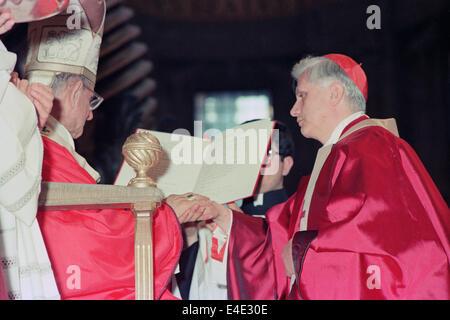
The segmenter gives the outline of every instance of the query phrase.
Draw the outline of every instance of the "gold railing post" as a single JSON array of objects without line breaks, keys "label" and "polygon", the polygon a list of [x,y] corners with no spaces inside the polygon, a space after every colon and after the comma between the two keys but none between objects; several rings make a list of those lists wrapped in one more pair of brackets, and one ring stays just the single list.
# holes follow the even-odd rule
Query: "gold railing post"
[{"label": "gold railing post", "polygon": [[[135,203],[130,207],[134,215],[135,227],[135,300],[154,300],[153,275],[153,248],[152,225],[153,213],[160,204],[160,202],[145,202]],[[156,187],[156,183],[148,176],[148,170],[157,164],[162,150],[157,138],[146,132],[139,132],[130,136],[126,141],[122,149],[123,154],[127,163],[135,170],[137,176],[130,181],[128,186],[137,188],[148,187]]]}]

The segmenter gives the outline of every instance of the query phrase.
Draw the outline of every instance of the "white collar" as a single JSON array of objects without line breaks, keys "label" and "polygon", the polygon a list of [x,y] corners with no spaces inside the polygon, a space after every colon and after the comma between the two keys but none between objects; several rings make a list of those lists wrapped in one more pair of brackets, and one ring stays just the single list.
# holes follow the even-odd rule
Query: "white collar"
[{"label": "white collar", "polygon": [[98,182],[100,181],[100,177],[99,173],[94,170],[87,162],[85,158],[78,154],[75,150],[75,146],[74,141],[71,135],[67,129],[53,117],[50,115],[43,130],[41,130],[41,135],[45,136],[64,147],[71,153],[81,167],[83,168]]},{"label": "white collar", "polygon": [[356,112],[347,117],[343,120],[336,126],[327,142],[322,146],[325,146],[335,144],[339,139],[345,127],[353,121],[362,116],[365,114],[363,111],[359,111],[361,112]]},{"label": "white collar", "polygon": [[254,204],[255,206],[262,205],[263,205],[264,195],[263,193],[259,193],[259,194],[253,196]]}]

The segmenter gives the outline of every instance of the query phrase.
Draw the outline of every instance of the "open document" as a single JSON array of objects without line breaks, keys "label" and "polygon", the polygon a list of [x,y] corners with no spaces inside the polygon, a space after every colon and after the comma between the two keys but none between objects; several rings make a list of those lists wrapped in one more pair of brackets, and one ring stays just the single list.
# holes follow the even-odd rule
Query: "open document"
[{"label": "open document", "polygon": [[[158,164],[149,170],[149,174],[166,197],[171,194],[181,194],[191,192],[203,195],[219,203],[227,203],[252,196],[255,190],[262,165],[268,150],[275,122],[268,120],[259,120],[237,126],[215,135],[213,139],[209,139],[187,135],[138,129],[138,131],[147,131],[158,139],[162,148],[162,153]],[[134,170],[124,161],[115,182],[116,185],[127,185],[130,180],[136,176]]]}]

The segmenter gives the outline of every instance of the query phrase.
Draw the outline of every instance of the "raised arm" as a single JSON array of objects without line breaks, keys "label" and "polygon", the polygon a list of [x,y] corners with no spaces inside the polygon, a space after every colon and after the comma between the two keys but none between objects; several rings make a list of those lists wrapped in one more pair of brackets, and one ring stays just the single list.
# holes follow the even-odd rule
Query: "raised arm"
[{"label": "raised arm", "polygon": [[11,82],[23,93],[31,100],[36,110],[38,118],[38,122],[39,128],[43,128],[51,112],[53,106],[54,96],[52,88],[48,86],[44,85],[40,83],[32,83],[30,84],[28,80],[19,78],[17,73],[13,72],[11,75]]},{"label": "raised arm", "polygon": [[1,35],[7,32],[14,26],[15,22],[15,21],[10,9],[8,8],[3,8],[5,9],[0,9],[0,35]]}]

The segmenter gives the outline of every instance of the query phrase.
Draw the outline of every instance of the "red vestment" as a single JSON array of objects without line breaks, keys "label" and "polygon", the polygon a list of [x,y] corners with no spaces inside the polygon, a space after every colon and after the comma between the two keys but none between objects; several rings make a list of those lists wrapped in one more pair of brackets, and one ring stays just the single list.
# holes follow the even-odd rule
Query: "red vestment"
[{"label": "red vestment", "polygon": [[[308,231],[299,231],[303,200],[309,178],[302,178],[298,190],[286,203],[275,206],[267,212],[267,231],[263,221],[234,212],[229,247],[228,276],[229,297],[235,299],[450,299],[449,259],[450,255],[450,211],[417,155],[407,143],[383,128],[372,126],[363,128],[347,136],[335,144],[321,170],[316,183],[309,210]],[[281,255],[284,244],[293,237],[292,251],[296,280],[291,291]],[[344,132],[366,118],[361,117],[348,125]]]},{"label": "red vestment", "polygon": [[[103,210],[80,210],[39,212],[37,216],[52,266],[60,294],[62,299],[135,299],[134,233],[134,218],[132,212],[127,210],[105,209]],[[180,227],[174,212],[169,206],[163,203],[161,207],[155,211],[153,223],[154,273],[154,291],[155,299],[175,299],[167,287],[177,265],[183,242]],[[77,162],[67,149],[43,136],[44,148],[44,155],[42,175],[44,181],[72,183],[95,184],[94,180]]]},{"label": "red vestment", "polygon": [[0,273],[0,300],[7,300],[9,299],[8,296],[5,282],[3,273]]}]

